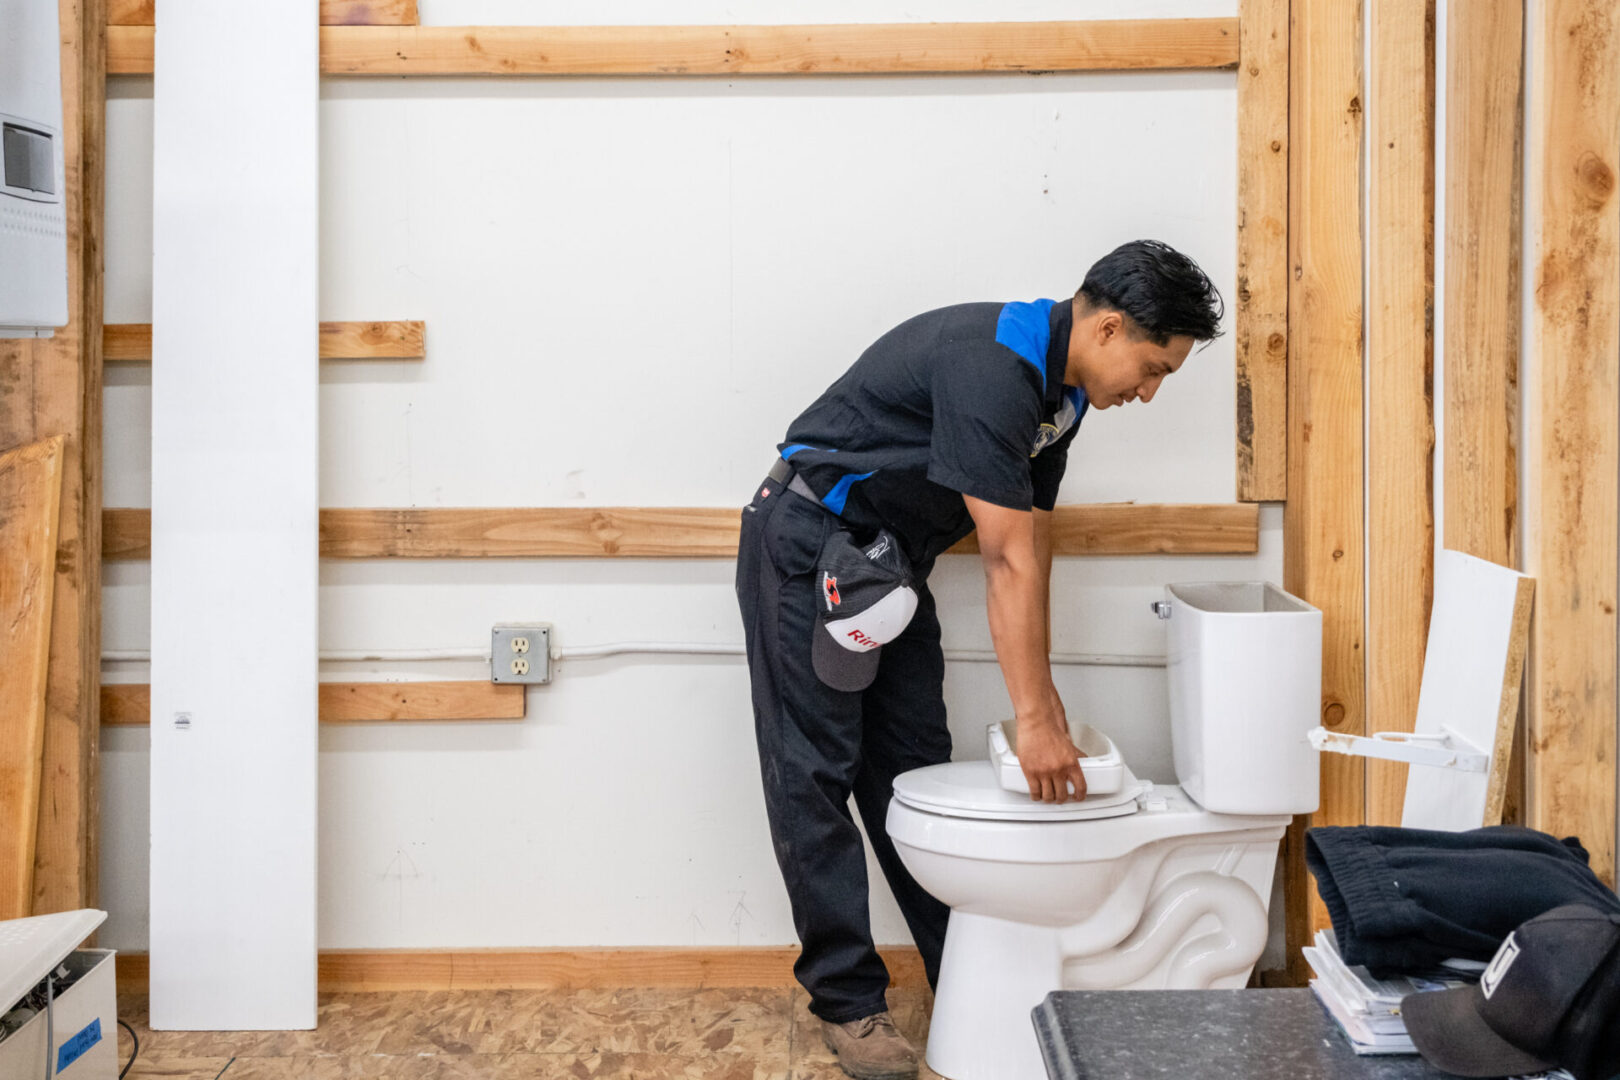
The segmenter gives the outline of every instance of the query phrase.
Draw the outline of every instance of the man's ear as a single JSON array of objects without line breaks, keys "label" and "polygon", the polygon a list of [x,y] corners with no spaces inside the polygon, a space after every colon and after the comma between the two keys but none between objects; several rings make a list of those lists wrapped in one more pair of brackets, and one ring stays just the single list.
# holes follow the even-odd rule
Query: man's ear
[{"label": "man's ear", "polygon": [[1095,326],[1095,332],[1098,343],[1104,343],[1119,334],[1123,328],[1123,318],[1120,312],[1110,310],[1104,310],[1099,313]]}]

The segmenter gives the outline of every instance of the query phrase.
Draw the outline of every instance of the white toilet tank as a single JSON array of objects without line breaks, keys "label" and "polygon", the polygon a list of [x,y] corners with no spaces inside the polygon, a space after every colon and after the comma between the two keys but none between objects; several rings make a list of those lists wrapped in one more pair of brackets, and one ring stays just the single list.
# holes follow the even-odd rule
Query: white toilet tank
[{"label": "white toilet tank", "polygon": [[1208,811],[1237,814],[1310,813],[1319,807],[1319,754],[1309,744],[1307,733],[1321,721],[1322,612],[1267,582],[1167,585],[1165,602],[1155,608],[1168,622],[1169,701],[1175,771],[1185,792]]}]

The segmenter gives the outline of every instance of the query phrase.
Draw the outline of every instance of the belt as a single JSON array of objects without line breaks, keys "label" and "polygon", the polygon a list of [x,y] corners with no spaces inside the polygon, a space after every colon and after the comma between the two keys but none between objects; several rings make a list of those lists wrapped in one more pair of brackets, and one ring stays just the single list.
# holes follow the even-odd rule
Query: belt
[{"label": "belt", "polygon": [[773,464],[768,473],[769,479],[786,484],[786,489],[820,506],[824,505],[809,486],[802,479],[788,461],[779,457]]}]

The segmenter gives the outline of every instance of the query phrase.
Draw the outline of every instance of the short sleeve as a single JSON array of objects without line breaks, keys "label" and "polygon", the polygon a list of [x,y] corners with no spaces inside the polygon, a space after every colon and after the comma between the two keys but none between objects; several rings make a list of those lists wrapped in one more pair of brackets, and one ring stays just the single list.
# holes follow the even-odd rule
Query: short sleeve
[{"label": "short sleeve", "polygon": [[1040,426],[1042,399],[1036,369],[1008,349],[998,346],[990,350],[977,349],[938,357],[932,371],[933,423],[927,476],[930,481],[972,497],[1011,509],[1030,510],[1034,504],[1030,454]]}]

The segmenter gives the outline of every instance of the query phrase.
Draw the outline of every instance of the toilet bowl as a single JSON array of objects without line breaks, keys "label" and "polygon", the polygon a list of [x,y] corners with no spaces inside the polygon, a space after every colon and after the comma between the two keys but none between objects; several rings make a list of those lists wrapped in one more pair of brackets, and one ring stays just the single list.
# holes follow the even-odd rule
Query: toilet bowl
[{"label": "toilet bowl", "polygon": [[[951,1080],[1041,1080],[1046,1076],[1030,1019],[1030,1011],[1053,989],[1241,988],[1267,942],[1267,909],[1279,841],[1292,818],[1285,815],[1223,815],[1204,811],[1178,788],[1140,784],[1127,772],[1128,801],[1107,806],[1041,804],[1003,790],[983,761],[932,766],[899,777],[887,816],[887,833],[918,884],[951,908],[926,1055],[930,1069]],[[948,792],[959,805],[943,805]]]},{"label": "toilet bowl", "polygon": [[1307,742],[1320,702],[1320,613],[1270,584],[1170,585],[1154,611],[1171,621],[1168,646],[1172,740],[1178,777],[1191,778],[1185,787],[1139,781],[1125,761],[1117,789],[1065,804],[1040,803],[1002,786],[1005,762],[961,761],[914,770],[897,777],[887,817],[887,834],[916,882],[951,908],[926,1054],[929,1067],[950,1080],[1044,1080],[1046,1074],[1029,1013],[1053,990],[1242,988],[1268,940],[1267,910],[1280,842],[1294,814],[1313,811],[1317,802],[1316,759]]}]

